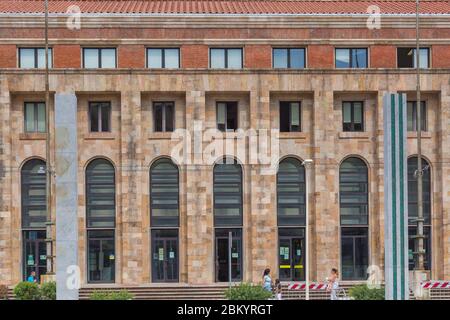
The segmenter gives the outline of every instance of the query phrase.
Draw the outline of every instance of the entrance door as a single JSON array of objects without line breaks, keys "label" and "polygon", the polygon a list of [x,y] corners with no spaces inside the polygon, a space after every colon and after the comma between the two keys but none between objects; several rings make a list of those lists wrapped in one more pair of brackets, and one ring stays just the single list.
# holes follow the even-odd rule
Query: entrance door
[{"label": "entrance door", "polygon": [[233,233],[232,234],[231,259],[231,281],[238,281],[242,280],[242,240],[241,229],[216,229],[216,243],[215,247],[216,253],[216,282],[229,282],[229,232]]},{"label": "entrance door", "polygon": [[304,254],[305,246],[304,229],[292,228],[294,229],[279,229],[279,276],[281,280],[288,281],[303,281],[305,278],[305,263]]},{"label": "entrance door", "polygon": [[152,230],[152,282],[179,282],[178,242],[178,230]]},{"label": "entrance door", "polygon": [[40,276],[46,273],[46,244],[45,240],[46,236],[46,230],[31,230],[29,231],[24,231],[23,238],[24,239],[23,246],[23,257],[24,271],[23,276],[24,280],[27,280],[27,277],[30,276],[32,271],[34,271],[36,275],[36,279],[39,283],[40,279]]},{"label": "entrance door", "polygon": [[92,230],[88,232],[88,282],[98,282],[107,283],[115,281],[115,253],[114,230],[106,230],[96,231]]}]

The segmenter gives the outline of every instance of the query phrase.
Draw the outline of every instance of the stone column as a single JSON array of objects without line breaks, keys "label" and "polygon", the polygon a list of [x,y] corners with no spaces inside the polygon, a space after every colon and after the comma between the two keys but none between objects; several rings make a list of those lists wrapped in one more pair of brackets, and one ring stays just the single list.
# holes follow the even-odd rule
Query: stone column
[{"label": "stone column", "polygon": [[[442,239],[441,243],[434,241],[433,244],[432,252],[437,251],[441,248],[440,252],[441,258],[436,254],[432,254],[432,265],[440,264],[442,267],[439,274],[433,274],[433,278],[446,279],[450,279],[450,192],[450,128],[449,124],[450,120],[450,83],[442,83],[441,90],[439,115],[437,118],[440,123],[440,129],[439,136],[441,137],[440,156],[439,161],[441,165],[441,176],[434,175],[433,177],[440,180],[442,200],[442,214],[441,212],[442,221],[435,219],[432,220],[432,232],[438,233],[438,236],[433,236],[433,240]],[[437,270],[434,266],[432,270]]]},{"label": "stone column", "polygon": [[[121,225],[117,227],[117,234],[121,233],[122,254],[119,258],[121,262],[122,272],[122,283],[128,285],[141,283],[143,274],[143,255],[149,255],[143,252],[143,243],[144,239],[142,221],[142,215],[149,212],[144,208],[140,208],[141,199],[142,177],[147,171],[143,169],[142,158],[141,125],[141,95],[139,91],[121,91],[121,168],[118,172],[121,180],[121,209],[116,213],[122,217],[116,221],[121,221]],[[131,88],[136,86],[130,83]],[[119,241],[116,242],[120,246]]]},{"label": "stone column", "polygon": [[[277,246],[278,242],[277,233],[276,186],[276,174],[277,164],[279,160],[279,146],[278,141],[270,140],[263,141],[266,133],[269,140],[271,136],[270,115],[270,87],[262,84],[258,83],[256,89],[250,92],[250,130],[255,131],[258,138],[263,139],[258,141],[258,147],[267,142],[268,146],[267,152],[260,149],[257,151],[265,154],[267,160],[273,156],[273,162],[265,164],[256,164],[250,159],[255,159],[256,155],[252,154],[247,155],[248,164],[245,171],[245,185],[249,187],[245,193],[244,199],[250,199],[249,204],[244,206],[244,227],[243,231],[244,237],[244,244],[246,248],[246,256],[244,268],[247,280],[256,283],[260,281],[264,270],[267,267],[271,268],[273,276],[278,274],[277,255]],[[249,142],[249,147],[248,152],[254,152],[255,148],[250,148],[251,142]],[[275,142],[272,146],[272,141]]]},{"label": "stone column", "polygon": [[202,163],[202,151],[200,147],[197,151],[194,147],[194,140],[200,138],[201,132],[194,132],[194,126],[198,125],[205,126],[206,108],[205,92],[192,90],[186,92],[186,128],[190,136],[191,150],[190,164],[185,165],[186,199],[186,225],[182,228],[183,238],[186,242],[185,249],[185,262],[187,270],[187,282],[190,284],[204,284],[214,282],[214,234],[212,200],[212,167]]},{"label": "stone column", "polygon": [[77,181],[78,160],[77,147],[77,96],[72,92],[61,92],[55,94],[55,166],[54,166],[56,174],[55,182],[56,200],[56,268],[57,300],[78,300],[78,284],[80,283],[78,261],[78,221],[77,210],[78,206]]},{"label": "stone column", "polygon": [[[12,224],[11,209],[11,152],[10,129],[10,95],[8,85],[5,77],[0,76],[0,284],[11,285],[14,280],[12,277],[13,263],[11,253],[11,228]],[[19,267],[19,263],[16,262],[16,267]]]},{"label": "stone column", "polygon": [[309,280],[323,281],[328,275],[331,268],[334,267],[340,269],[339,226],[340,228],[338,192],[339,180],[339,169],[337,161],[335,157],[336,153],[336,129],[334,125],[333,112],[333,93],[330,78],[322,77],[316,80],[313,87],[317,89],[314,92],[313,123],[313,139],[314,170],[312,170],[310,180],[314,180],[313,184],[314,188],[314,217],[313,226],[314,233],[310,242],[314,240],[314,250],[310,250],[311,254],[315,253],[316,265],[311,269],[316,270],[315,278]]}]

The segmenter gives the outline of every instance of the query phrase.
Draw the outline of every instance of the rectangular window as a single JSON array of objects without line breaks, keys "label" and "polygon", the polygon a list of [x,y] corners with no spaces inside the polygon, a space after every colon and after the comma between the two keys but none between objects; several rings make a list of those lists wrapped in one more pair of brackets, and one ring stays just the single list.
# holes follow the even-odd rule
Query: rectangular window
[{"label": "rectangular window", "polygon": [[[417,244],[415,236],[417,235],[417,226],[408,226],[408,245],[409,249],[408,250],[409,270],[414,270],[416,264],[417,256],[414,252],[417,252]],[[424,247],[425,251],[424,264],[425,270],[431,270],[431,228],[428,224],[428,226],[424,226],[423,231],[424,237]]]},{"label": "rectangular window", "polygon": [[111,102],[89,102],[89,108],[90,130],[92,132],[111,132]]},{"label": "rectangular window", "polygon": [[234,69],[238,69],[242,68],[242,48],[210,48],[210,68],[216,68],[218,69],[223,68]]},{"label": "rectangular window", "polygon": [[179,68],[179,48],[147,48],[147,68]]},{"label": "rectangular window", "polygon": [[364,131],[364,111],[363,102],[343,102],[342,110],[343,126],[343,131],[350,132],[359,132]]},{"label": "rectangular window", "polygon": [[[45,68],[45,48],[19,48],[19,68]],[[48,64],[49,68],[52,68],[52,49],[48,47]]]},{"label": "rectangular window", "polygon": [[46,132],[46,112],[45,103],[41,102],[25,102],[24,107],[25,133],[26,132],[30,133],[35,132]]},{"label": "rectangular window", "polygon": [[83,48],[83,68],[116,68],[116,48]]},{"label": "rectangular window", "polygon": [[154,132],[172,132],[174,129],[174,119],[175,121],[174,112],[174,102],[154,102],[153,104]]},{"label": "rectangular window", "polygon": [[115,280],[115,237],[114,230],[88,230],[87,235],[87,241],[88,249],[87,247],[88,279],[88,283],[113,283]]},{"label": "rectangular window", "polygon": [[237,130],[238,126],[238,121],[237,102],[217,102],[217,129],[224,132],[229,131],[233,131]]},{"label": "rectangular window", "polygon": [[367,48],[335,48],[335,64],[336,68],[368,68],[367,57]]},{"label": "rectangular window", "polygon": [[301,102],[280,102],[280,132],[301,132]]},{"label": "rectangular window", "polygon": [[[397,64],[398,68],[416,68],[416,48],[397,48]],[[429,48],[420,48],[420,68],[429,68]]]},{"label": "rectangular window", "polygon": [[341,254],[342,276],[342,280],[363,280],[367,279],[367,271],[369,259],[368,228],[366,227],[347,227],[345,228],[341,228]]},{"label": "rectangular window", "polygon": [[306,64],[305,59],[305,48],[273,48],[273,68],[283,68],[298,69],[304,69]]},{"label": "rectangular window", "polygon": [[[415,101],[408,101],[407,104],[407,130],[415,132],[418,128],[417,123],[417,102]],[[427,116],[426,112],[427,110],[425,101],[421,101],[421,130],[423,131],[427,131]]]}]

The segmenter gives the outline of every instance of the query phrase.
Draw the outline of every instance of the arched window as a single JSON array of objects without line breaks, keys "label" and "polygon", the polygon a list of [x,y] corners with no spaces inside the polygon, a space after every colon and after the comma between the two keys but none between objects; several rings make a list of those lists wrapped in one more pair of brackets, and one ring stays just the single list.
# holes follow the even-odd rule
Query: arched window
[{"label": "arched window", "polygon": [[177,166],[170,159],[159,159],[151,166],[150,173],[150,199],[151,221],[151,226],[178,226],[179,222],[179,175]]},{"label": "arched window", "polygon": [[96,159],[89,164],[86,170],[86,192],[87,226],[90,228],[111,228],[115,227],[115,175],[114,168],[110,162],[104,159]]},{"label": "arched window", "polygon": [[243,209],[242,200],[242,171],[241,167],[236,160],[227,159],[222,162],[215,165],[213,174],[214,186],[213,190],[214,194],[214,211],[215,225],[218,226],[242,226],[242,213]]},{"label": "arched window", "polygon": [[300,161],[294,158],[287,158],[280,162],[277,177],[277,203],[278,225],[305,225],[305,199],[305,168],[302,166]]},{"label": "arched window", "polygon": [[46,231],[45,227],[46,217],[46,163],[38,159],[32,159],[23,165],[21,172],[21,203],[23,239],[22,247],[23,273],[23,279],[26,280],[34,270],[37,282],[40,282],[40,276],[46,273]]},{"label": "arched window", "polygon": [[345,160],[340,166],[339,179],[340,209],[341,241],[341,253],[342,279],[347,280],[353,280],[366,279],[367,273],[369,251],[368,236],[368,170],[366,164],[359,158],[352,157]]},{"label": "arched window", "polygon": [[[418,157],[410,157],[408,160],[408,215],[409,253],[409,266],[410,270],[413,270],[416,263],[417,256],[413,253],[417,251],[417,245],[414,237],[417,233],[417,223],[416,219],[418,214],[417,189],[417,179],[416,174]],[[424,219],[424,237],[425,260],[424,262],[426,271],[431,269],[431,168],[429,163],[422,157],[422,167],[423,171],[422,182],[423,213]]]},{"label": "arched window", "polygon": [[21,174],[21,180],[22,226],[24,228],[45,228],[46,216],[46,164],[44,161],[37,159],[31,159],[22,167]]},{"label": "arched window", "polygon": [[113,165],[108,161],[104,159],[96,159],[89,164],[86,170],[86,212],[87,228],[88,248],[87,252],[88,256],[87,260],[88,264],[88,282],[110,283],[115,281],[115,187],[115,173]]}]

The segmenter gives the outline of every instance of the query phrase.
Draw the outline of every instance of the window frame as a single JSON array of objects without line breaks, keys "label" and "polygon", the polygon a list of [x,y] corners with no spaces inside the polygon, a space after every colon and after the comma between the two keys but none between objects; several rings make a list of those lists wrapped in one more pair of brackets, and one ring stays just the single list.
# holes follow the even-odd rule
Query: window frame
[{"label": "window frame", "polygon": [[[402,46],[397,46],[396,49],[396,67],[399,69],[415,69],[417,68],[413,65],[416,63],[416,59],[414,59],[414,53],[413,56],[413,62],[411,67],[399,67],[399,49],[406,49],[413,50],[413,52],[415,52],[417,48],[416,47]],[[431,69],[431,47],[427,46],[423,47],[419,47],[419,53],[420,55],[420,50],[422,50],[426,49],[427,53],[427,67],[425,68],[418,68],[421,69]]]},{"label": "window frame", "polygon": [[[412,110],[412,130],[407,129],[408,132],[418,132],[417,117],[417,101],[415,100],[411,100],[407,101],[407,116],[408,114],[408,105],[411,104]],[[422,109],[422,104],[423,106],[424,112],[421,112],[421,120],[423,125],[421,129],[422,132],[427,132],[428,130],[428,119],[427,115],[428,111],[427,102],[426,100],[421,100],[420,103]],[[408,117],[407,119],[407,127],[408,125]]]},{"label": "window frame", "polygon": [[[179,47],[146,47],[146,68],[151,69],[180,69],[181,67],[181,51]],[[166,56],[165,53],[168,49],[172,50],[176,49],[178,53],[178,67],[174,68],[167,68],[165,65]],[[161,66],[160,68],[152,67],[149,66],[149,51],[152,50],[161,50]]]},{"label": "window frame", "polygon": [[[343,226],[341,224],[340,229],[340,265],[342,272],[342,280],[353,281],[366,280],[368,276],[366,267],[365,276],[361,277],[356,277],[354,276],[350,278],[345,277],[344,269],[343,264],[343,238],[350,238],[353,240],[352,247],[353,248],[352,252],[353,268],[355,267],[355,263],[356,259],[355,254],[355,239],[359,238],[360,239],[364,239],[368,242],[366,243],[367,249],[366,254],[367,262],[367,266],[369,268],[371,258],[370,254],[371,250],[370,245],[370,230],[369,226],[359,226],[361,225],[351,226],[349,225]],[[364,231],[365,235],[343,235],[343,229],[348,230],[353,230]]]},{"label": "window frame", "polygon": [[[176,115],[175,106],[175,101],[153,101],[152,104],[153,129],[153,132],[171,132],[175,131],[175,124],[176,120],[175,113]],[[161,131],[157,131],[156,129],[156,125],[155,108],[157,104],[161,104],[163,112],[162,113],[162,127],[161,125],[162,130]],[[173,130],[169,131],[168,131],[166,127],[167,123],[166,124],[167,115],[166,113],[168,108],[166,107],[171,104],[173,112],[172,117],[172,126]]]},{"label": "window frame", "polygon": [[[365,130],[365,112],[364,101],[342,101],[342,131],[345,132],[364,132]],[[355,113],[355,109],[354,105],[358,103],[362,104],[361,105],[361,130],[356,130],[355,127],[355,116],[354,118]],[[350,130],[346,130],[345,128],[344,113],[344,106],[346,103],[350,103],[351,117],[350,126]]]},{"label": "window frame", "polygon": [[[335,47],[334,54],[334,61],[335,69],[368,69],[369,67],[369,48],[367,47]],[[353,67],[353,57],[352,50],[365,50],[365,58],[366,66],[364,67]],[[337,64],[337,50],[348,50],[349,60],[349,66],[347,67],[338,67]]]},{"label": "window frame", "polygon": [[47,180],[46,172],[41,174],[44,178],[42,179],[45,181],[38,183],[31,183],[30,179],[26,180],[26,175],[30,176],[30,174],[26,172],[28,165],[31,169],[38,165],[42,166],[46,169],[46,162],[39,158],[32,158],[25,162],[22,166],[20,170],[20,193],[21,219],[21,226],[22,230],[38,230],[46,227],[45,226],[46,216],[38,216],[45,221],[42,221],[43,225],[41,226],[31,226],[33,216],[29,216],[29,207],[38,207],[45,211],[47,206],[44,199],[44,205],[30,205],[29,198],[30,197],[26,196],[25,197],[26,191],[30,189],[30,184],[35,186],[39,185],[40,189],[47,193],[46,186],[46,178]]},{"label": "window frame", "polygon": [[[24,101],[23,113],[24,123],[24,132],[27,133],[46,133],[47,131],[47,108],[44,101]],[[34,117],[34,126],[33,124],[34,129],[32,131],[28,131],[27,128],[27,108],[27,104],[33,104]],[[38,128],[38,108],[39,104],[43,104],[45,113],[44,114],[44,131],[39,131]]]},{"label": "window frame", "polygon": [[[227,69],[236,70],[243,69],[244,67],[244,48],[242,47],[210,47],[209,50],[209,69]],[[241,56],[241,66],[238,68],[229,68],[228,65],[228,51],[230,50],[240,50]],[[212,50],[224,50],[224,66],[223,68],[217,67],[213,67],[212,64]]]},{"label": "window frame", "polygon": [[[89,101],[88,104],[88,117],[89,133],[111,133],[112,131],[112,105],[111,101]],[[99,107],[98,114],[98,131],[92,131],[92,129],[91,108],[93,104],[108,104],[109,108],[109,115],[108,119],[109,123],[109,130],[105,131],[102,131],[103,125],[102,116],[101,118],[102,112],[100,111],[104,108],[103,107]]]},{"label": "window frame", "polygon": [[[307,68],[306,61],[307,63],[307,58],[306,54],[307,50],[306,47],[272,47],[272,68],[275,69],[289,69],[300,70],[305,69]],[[299,68],[297,68],[291,67],[292,63],[291,62],[291,50],[296,50],[294,49],[300,50],[298,49],[303,50],[303,67]],[[275,50],[287,50],[287,67],[275,67]]]},{"label": "window frame", "polygon": [[[300,100],[296,101],[279,101],[279,126],[280,132],[284,132],[295,133],[302,132],[302,104]],[[288,107],[289,119],[289,131],[283,131],[281,130],[282,126],[281,121],[281,110],[283,107],[284,104],[285,106],[284,108]],[[293,130],[292,120],[291,115],[292,117],[292,104],[295,104],[293,103],[298,103],[299,111],[299,121],[298,130]]]},{"label": "window frame", "polygon": [[[82,50],[82,55],[83,69],[116,69],[117,67],[117,59],[118,61],[117,48],[115,47],[83,47]],[[115,64],[113,68],[103,68],[102,65],[102,51],[107,49],[111,50],[112,48],[114,51],[115,60]],[[94,49],[98,51],[98,56],[97,67],[94,68],[86,67],[85,62],[85,50],[88,49]]]},{"label": "window frame", "polygon": [[[45,69],[45,47],[18,47],[18,68],[21,69]],[[27,68],[21,66],[21,54],[22,49],[33,49],[34,51],[34,67]],[[44,66],[41,68],[38,67],[38,56],[39,58],[38,52],[39,48],[44,50]],[[48,47],[49,55],[50,53],[49,65],[49,69],[53,68],[53,52],[52,47]]]},{"label": "window frame", "polygon": [[[225,133],[230,132],[236,132],[239,128],[239,102],[237,101],[216,101],[216,129],[220,131]],[[235,121],[236,125],[236,128],[232,129],[228,129],[227,125],[228,121],[228,108],[229,104],[235,104],[236,106],[236,117]],[[218,109],[219,111],[219,104],[220,104],[223,103],[226,105],[225,119],[225,129],[222,131],[219,127],[219,123],[218,119],[219,115]]]}]

